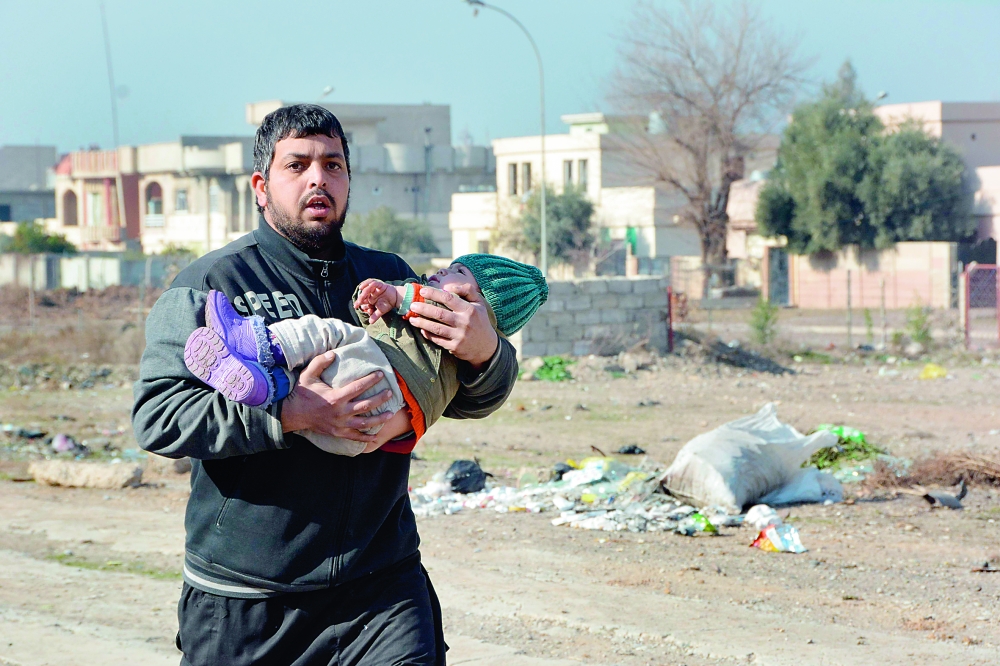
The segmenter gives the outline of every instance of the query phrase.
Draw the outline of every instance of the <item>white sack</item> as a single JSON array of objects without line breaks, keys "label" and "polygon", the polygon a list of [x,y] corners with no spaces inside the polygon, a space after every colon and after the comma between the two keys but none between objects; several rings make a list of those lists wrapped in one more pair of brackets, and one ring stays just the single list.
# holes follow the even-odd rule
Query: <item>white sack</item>
[{"label": "white sack", "polygon": [[[775,405],[769,402],[757,414],[739,419],[696,437],[686,444],[660,479],[663,486],[674,496],[698,506],[719,506],[733,514],[740,513],[743,506],[759,503],[766,496],[803,477],[801,466],[816,450],[837,445],[837,435],[822,430],[806,437],[789,425],[781,423],[777,418]],[[790,500],[786,497],[783,502],[812,500]]]},{"label": "white sack", "polygon": [[799,503],[821,503],[826,501],[839,502],[843,500],[843,489],[839,481],[831,474],[821,471],[814,467],[799,468],[795,475],[782,487],[769,493],[759,500],[762,504],[781,505]]}]

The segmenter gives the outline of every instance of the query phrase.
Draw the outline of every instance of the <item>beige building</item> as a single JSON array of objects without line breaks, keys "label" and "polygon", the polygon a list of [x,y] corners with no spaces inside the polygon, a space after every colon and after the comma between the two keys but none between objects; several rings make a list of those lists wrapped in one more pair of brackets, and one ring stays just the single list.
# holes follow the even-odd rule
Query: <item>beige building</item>
[{"label": "beige building", "polygon": [[[132,248],[156,255],[168,247],[184,247],[201,254],[220,247],[256,227],[256,211],[250,181],[252,170],[252,139],[245,137],[184,137],[172,142],[122,147],[115,151],[92,150],[69,153],[56,168],[56,229],[82,250],[120,250]],[[124,216],[119,215],[119,200],[124,208]],[[118,194],[119,182],[122,188],[121,200]]]},{"label": "beige building", "polygon": [[[169,247],[185,247],[199,255],[222,246],[257,227],[258,221],[255,198],[250,183],[253,170],[253,137],[184,136],[172,142],[122,147],[117,151],[88,150],[68,154],[56,168],[56,219],[46,225],[51,231],[63,234],[81,250],[120,250],[132,248],[155,254]],[[351,148],[352,174],[350,212],[355,217],[380,206],[391,206],[399,216],[426,220],[441,254],[451,256],[451,235],[447,225],[452,192],[490,188],[494,180],[492,151],[469,143],[451,146],[450,106],[442,105],[364,105],[328,104],[342,122]],[[266,114],[286,104],[277,100],[246,105],[246,121],[257,126]],[[123,191],[119,205],[118,184]]]},{"label": "beige building", "polygon": [[[660,275],[669,273],[671,257],[701,257],[700,242],[695,229],[680,223],[679,213],[687,202],[682,196],[664,187],[654,185],[634,168],[618,131],[620,125],[637,119],[595,113],[563,115],[561,120],[569,126],[569,133],[545,136],[545,180],[559,193],[569,186],[580,187],[595,206],[595,220],[601,240],[612,245],[627,245],[637,260],[639,274]],[[528,192],[541,181],[541,140],[539,136],[497,139],[492,142],[496,163],[496,192],[453,194],[450,224],[454,254],[488,250],[499,224],[518,215]],[[598,267],[599,272],[624,273],[624,260],[620,266]],[[763,159],[768,166],[773,162],[773,149]],[[755,155],[751,158],[755,164],[761,160]]]}]

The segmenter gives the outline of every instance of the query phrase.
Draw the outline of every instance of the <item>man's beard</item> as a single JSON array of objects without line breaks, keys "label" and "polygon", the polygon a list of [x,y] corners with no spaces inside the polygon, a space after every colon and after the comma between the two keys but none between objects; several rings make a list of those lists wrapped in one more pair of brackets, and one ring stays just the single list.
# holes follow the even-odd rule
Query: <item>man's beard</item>
[{"label": "man's beard", "polygon": [[[270,220],[278,232],[289,240],[302,251],[307,253],[318,252],[331,247],[332,241],[340,239],[342,227],[344,226],[349,205],[349,198],[340,216],[328,224],[307,228],[303,221],[272,199],[269,189],[265,188],[267,199],[267,209],[270,214]],[[322,195],[328,198],[335,210],[337,202],[327,191],[320,188],[306,193],[300,200],[300,210],[304,210],[304,204],[313,196]]]}]

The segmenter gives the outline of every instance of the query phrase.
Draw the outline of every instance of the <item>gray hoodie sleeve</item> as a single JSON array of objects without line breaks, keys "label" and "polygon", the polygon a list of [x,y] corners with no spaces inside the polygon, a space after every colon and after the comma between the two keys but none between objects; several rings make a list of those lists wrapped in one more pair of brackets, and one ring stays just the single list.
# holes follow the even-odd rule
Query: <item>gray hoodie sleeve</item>
[{"label": "gray hoodie sleeve", "polygon": [[204,326],[204,311],[207,295],[195,289],[179,287],[164,292],[153,307],[146,322],[146,347],[140,363],[140,378],[134,387],[133,428],[139,446],[148,451],[171,458],[190,457],[203,460],[250,454],[284,448],[285,444],[280,421],[280,402],[264,410],[234,403],[202,383],[185,367],[184,348],[188,336],[198,327]]},{"label": "gray hoodie sleeve", "polygon": [[505,337],[499,336],[500,341],[496,351],[485,369],[478,375],[472,372],[467,364],[459,364],[459,374],[460,388],[458,393],[446,409],[443,415],[450,418],[463,419],[478,419],[487,417],[501,406],[512,391],[517,378],[518,368],[515,349]]}]

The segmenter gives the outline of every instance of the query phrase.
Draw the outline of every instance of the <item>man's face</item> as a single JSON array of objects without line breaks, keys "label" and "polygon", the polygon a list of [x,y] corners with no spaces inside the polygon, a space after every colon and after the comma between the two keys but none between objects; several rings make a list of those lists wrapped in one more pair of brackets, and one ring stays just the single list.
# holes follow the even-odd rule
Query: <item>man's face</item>
[{"label": "man's face", "polygon": [[260,172],[253,173],[252,182],[258,204],[264,208],[264,217],[271,226],[305,252],[314,253],[329,247],[329,240],[339,232],[346,218],[350,183],[341,139],[319,135],[297,138],[287,138],[277,142],[267,181]]}]

